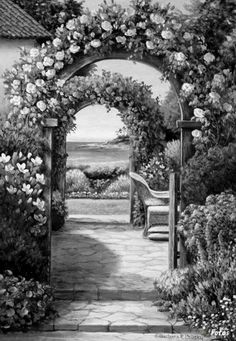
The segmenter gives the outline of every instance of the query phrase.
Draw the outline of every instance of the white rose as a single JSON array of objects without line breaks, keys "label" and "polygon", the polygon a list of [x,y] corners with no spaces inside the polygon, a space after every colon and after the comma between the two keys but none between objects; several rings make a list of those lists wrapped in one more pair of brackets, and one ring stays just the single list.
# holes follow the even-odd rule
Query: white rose
[{"label": "white rose", "polygon": [[182,86],[182,91],[186,94],[188,95],[192,93],[194,89],[194,85],[189,83],[184,83]]},{"label": "white rose", "polygon": [[56,62],[54,66],[54,67],[56,70],[60,70],[64,67],[64,63],[62,62]]},{"label": "white rose", "polygon": [[135,28],[133,29],[128,29],[125,33],[126,36],[131,36],[131,37],[136,35],[137,33]]},{"label": "white rose", "polygon": [[145,31],[145,35],[149,37],[152,37],[154,35],[154,31],[150,29],[148,29]]},{"label": "white rose", "polygon": [[232,105],[228,103],[224,103],[223,105],[223,109],[227,112],[231,112],[233,110],[233,106]]},{"label": "white rose", "polygon": [[29,108],[25,107],[19,112],[23,115],[28,115],[30,111]]},{"label": "white rose", "polygon": [[16,90],[21,84],[22,83],[18,80],[14,80],[12,83],[12,87]]},{"label": "white rose", "polygon": [[35,167],[36,166],[40,166],[42,164],[43,160],[38,156],[36,156],[35,160],[33,157],[31,160]]},{"label": "white rose", "polygon": [[220,101],[220,95],[216,92],[210,92],[209,95],[210,100],[212,103],[216,103]]},{"label": "white rose", "polygon": [[147,41],[146,44],[147,49],[151,50],[155,48],[155,47],[152,41]]},{"label": "white rose", "polygon": [[120,43],[124,45],[126,42],[126,37],[122,36],[120,36],[116,37],[117,44],[118,43]]},{"label": "white rose", "polygon": [[108,31],[106,32],[112,31],[113,28],[110,22],[106,21],[103,21],[101,25],[101,27],[104,29],[102,30]]},{"label": "white rose", "polygon": [[49,103],[51,106],[55,106],[59,103],[58,102],[55,98],[51,98],[49,102]]},{"label": "white rose", "polygon": [[139,24],[138,22],[136,26],[143,29],[146,29],[146,23],[144,22],[139,22]]},{"label": "white rose", "polygon": [[167,40],[173,39],[174,36],[172,32],[168,30],[163,30],[161,33],[162,38],[166,39]]},{"label": "white rose", "polygon": [[39,70],[44,70],[44,66],[42,62],[37,62],[36,65]]},{"label": "white rose", "polygon": [[37,79],[35,82],[36,86],[41,87],[42,87],[46,84],[45,83],[43,79]]},{"label": "white rose", "polygon": [[45,66],[49,66],[49,67],[53,65],[54,61],[53,59],[49,57],[45,57],[43,61],[43,65]]},{"label": "white rose", "polygon": [[75,45],[71,45],[69,49],[71,53],[75,54],[75,53],[79,52],[80,48],[79,46]]},{"label": "white rose", "polygon": [[37,90],[35,85],[31,83],[28,83],[26,87],[26,92],[31,93],[29,94],[34,94],[36,91]]},{"label": "white rose", "polygon": [[30,56],[33,58],[37,58],[39,55],[39,50],[36,48],[32,48],[30,51]]},{"label": "white rose", "polygon": [[196,129],[192,131],[192,136],[195,138],[200,138],[202,136],[202,132],[199,130]]},{"label": "white rose", "polygon": [[157,14],[153,14],[153,12],[150,16],[151,21],[157,24],[163,24],[165,23],[165,19],[161,16]]},{"label": "white rose", "polygon": [[61,80],[59,79],[56,83],[57,87],[63,87],[65,83],[65,80]]},{"label": "white rose", "polygon": [[39,100],[36,104],[37,108],[41,111],[42,111],[42,112],[46,110],[47,106],[46,105],[44,101],[43,103],[42,99],[40,102]]},{"label": "white rose", "polygon": [[89,22],[90,21],[88,16],[84,14],[79,18],[81,24],[88,24]]},{"label": "white rose", "polygon": [[58,48],[59,47],[63,44],[62,43],[61,39],[57,38],[56,37],[53,41],[53,43],[54,47]]},{"label": "white rose", "polygon": [[76,31],[73,33],[73,38],[76,40],[82,39],[83,37],[84,36]]},{"label": "white rose", "polygon": [[68,21],[66,25],[66,28],[69,30],[73,30],[77,27],[75,25],[76,23],[75,19],[72,19]]},{"label": "white rose", "polygon": [[20,105],[22,101],[22,100],[21,96],[14,96],[10,99],[10,103],[14,105],[15,106],[20,106]]},{"label": "white rose", "polygon": [[193,39],[193,35],[187,32],[185,32],[183,36],[183,38],[187,41],[189,41]]},{"label": "white rose", "polygon": [[203,57],[203,58],[207,64],[209,64],[215,60],[215,56],[212,54],[208,52],[209,53],[206,53]]},{"label": "white rose", "polygon": [[186,61],[186,56],[181,52],[176,52],[174,55],[174,57],[177,62],[181,62],[181,63]]},{"label": "white rose", "polygon": [[101,41],[99,39],[95,39],[91,41],[91,46],[95,48],[97,48],[101,46]]},{"label": "white rose", "polygon": [[24,72],[29,72],[29,74],[32,70],[32,66],[28,64],[24,64],[22,67]]},{"label": "white rose", "polygon": [[223,75],[219,74],[215,74],[213,79],[212,84],[214,86],[222,87],[225,80],[225,77]]},{"label": "white rose", "polygon": [[199,108],[195,108],[194,111],[194,116],[198,118],[204,118],[205,114],[204,116],[204,111],[203,110]]},{"label": "white rose", "polygon": [[56,74],[56,71],[53,69],[49,69],[45,74],[48,79],[52,79]]},{"label": "white rose", "polygon": [[55,56],[56,60],[60,61],[64,59],[65,55],[64,51],[61,51],[57,52]]}]

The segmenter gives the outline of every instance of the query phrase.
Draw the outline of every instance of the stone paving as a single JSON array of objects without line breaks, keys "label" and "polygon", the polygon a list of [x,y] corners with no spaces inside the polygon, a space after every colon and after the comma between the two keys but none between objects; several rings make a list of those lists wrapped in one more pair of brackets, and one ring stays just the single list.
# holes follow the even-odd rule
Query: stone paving
[{"label": "stone paving", "polygon": [[62,332],[40,333],[40,335],[35,333],[22,333],[10,334],[6,336],[1,335],[1,341],[59,341],[63,340],[68,341],[178,341],[182,340],[187,341],[205,341],[210,340],[201,336],[193,334],[186,334],[182,335],[180,334],[176,335],[166,334],[158,334],[150,333],[152,334],[130,333],[105,333],[101,332],[93,333],[80,332],[80,333],[68,331],[64,331]]},{"label": "stone paving", "polygon": [[[160,273],[167,269],[168,249],[168,243],[151,241],[142,237],[142,231],[133,229],[127,224],[95,224],[68,222],[64,229],[53,234],[52,241],[52,282],[56,289],[63,290],[68,293],[70,292],[77,295],[76,299],[80,298],[76,293],[82,293],[81,299],[125,299],[129,299],[129,294],[134,293],[132,299],[150,299],[150,295],[154,298],[153,283]],[[63,296],[67,298],[75,299],[74,296]],[[82,296],[86,291],[89,296]],[[109,292],[115,296],[109,297]]]}]

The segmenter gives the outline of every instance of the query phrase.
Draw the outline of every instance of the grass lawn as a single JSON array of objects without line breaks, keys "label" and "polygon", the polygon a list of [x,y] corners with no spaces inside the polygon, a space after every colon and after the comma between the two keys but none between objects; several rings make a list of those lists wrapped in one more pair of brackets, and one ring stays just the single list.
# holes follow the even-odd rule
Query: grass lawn
[{"label": "grass lawn", "polygon": [[69,199],[66,201],[69,209],[69,214],[82,214],[87,215],[85,214],[98,215],[118,215],[129,214],[129,200],[125,199],[118,199],[120,200],[112,199],[113,200],[107,199]]}]

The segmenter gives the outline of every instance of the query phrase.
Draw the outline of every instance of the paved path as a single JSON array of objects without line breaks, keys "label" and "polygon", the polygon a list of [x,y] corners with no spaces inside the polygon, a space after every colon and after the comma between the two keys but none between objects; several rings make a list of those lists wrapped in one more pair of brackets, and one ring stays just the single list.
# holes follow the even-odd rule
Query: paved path
[{"label": "paved path", "polygon": [[[52,282],[57,288],[76,292],[85,290],[101,295],[106,295],[110,291],[116,295],[120,293],[131,292],[136,293],[139,291],[141,296],[136,298],[146,299],[145,293],[152,293],[154,288],[153,283],[162,271],[167,270],[168,242],[155,242],[143,238],[141,230],[134,230],[129,225],[117,224],[94,224],[69,222],[64,229],[53,234],[52,243]],[[112,299],[120,299],[116,296]],[[142,298],[142,292],[145,294]]]}]

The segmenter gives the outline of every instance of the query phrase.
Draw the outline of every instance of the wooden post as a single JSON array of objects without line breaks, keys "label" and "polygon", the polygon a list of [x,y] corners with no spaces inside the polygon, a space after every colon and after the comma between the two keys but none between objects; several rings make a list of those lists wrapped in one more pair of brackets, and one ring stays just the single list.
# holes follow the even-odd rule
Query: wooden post
[{"label": "wooden post", "polygon": [[[189,112],[186,116],[186,112],[185,115],[182,115],[183,119],[176,122],[177,127],[181,129],[181,173],[186,162],[193,154],[192,138],[192,134],[191,134],[194,129],[201,129],[201,124],[200,122],[190,121]],[[179,266],[182,268],[186,266],[187,264],[187,252],[183,238],[180,235],[179,240],[179,249],[180,255]],[[187,205],[183,197],[182,180],[182,175],[180,178],[180,193],[181,197],[180,204],[180,208],[181,212],[183,212]]]},{"label": "wooden post", "polygon": [[[61,173],[59,175],[58,184],[58,188],[60,192],[63,199],[65,199],[65,193],[66,177],[66,164],[65,167]],[[61,146],[60,151],[61,155],[64,155],[66,152],[66,136],[65,134],[64,140]],[[66,163],[66,160],[65,161]]]},{"label": "wooden post", "polygon": [[175,173],[171,173],[169,179],[169,196],[170,200],[169,205],[169,254],[169,269],[172,270],[176,268],[177,268],[177,230],[176,232],[177,218],[178,212],[177,205],[178,207],[177,193],[178,189],[177,188],[177,174]]},{"label": "wooden post", "polygon": [[45,155],[45,160],[44,158],[46,168],[47,170],[47,188],[44,193],[45,200],[47,204],[47,216],[48,236],[48,260],[47,279],[49,284],[50,284],[51,278],[51,230],[52,223],[51,216],[52,194],[51,178],[52,166],[52,133],[53,127],[56,127],[58,123],[56,119],[46,119],[45,125],[44,128],[44,137],[47,139],[48,143],[49,150]]},{"label": "wooden post", "polygon": [[[130,223],[133,224],[133,219],[134,203],[134,199],[135,187],[133,182],[131,178],[130,181]],[[133,149],[133,138],[131,135],[130,140],[129,158],[129,172],[135,172],[135,163]]]}]

